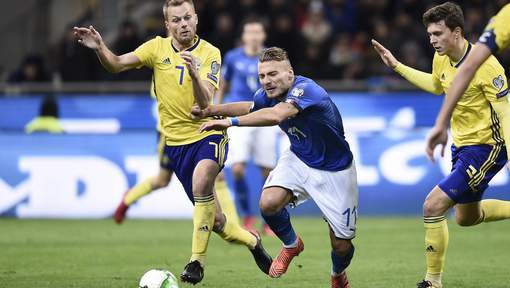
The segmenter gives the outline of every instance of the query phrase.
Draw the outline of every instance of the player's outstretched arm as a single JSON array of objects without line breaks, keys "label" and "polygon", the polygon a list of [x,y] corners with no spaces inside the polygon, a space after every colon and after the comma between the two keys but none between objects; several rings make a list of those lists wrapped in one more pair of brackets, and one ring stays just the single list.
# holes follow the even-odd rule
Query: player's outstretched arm
[{"label": "player's outstretched arm", "polygon": [[385,65],[394,70],[397,66],[400,62],[395,58],[391,52],[391,51],[384,47],[384,46],[374,39],[372,39],[371,42],[376,52],[378,53]]},{"label": "player's outstretched arm", "polygon": [[381,44],[374,39],[372,39],[371,42],[376,52],[378,53],[385,65],[392,69],[403,77],[410,82],[421,89],[433,94],[440,95],[443,91],[438,81],[435,81],[432,74],[423,72],[405,65],[401,63],[392,55],[391,51],[386,48]]},{"label": "player's outstretched arm", "polygon": [[192,106],[191,117],[194,119],[200,119],[208,117],[215,116],[233,117],[245,115],[249,113],[252,106],[253,106],[253,102],[246,101],[248,102],[236,102],[225,104],[214,105],[210,105],[205,109],[201,109],[197,106]]},{"label": "player's outstretched arm", "polygon": [[111,52],[105,44],[100,34],[95,30],[93,26],[89,26],[88,28],[82,27],[73,27],[74,35],[80,44],[93,50],[94,50],[102,65],[106,70],[112,73],[117,73],[137,67],[142,65],[142,64],[138,57],[132,53],[128,53],[120,56],[118,56]]},{"label": "player's outstretched arm", "polygon": [[237,117],[219,120],[213,120],[203,124],[200,128],[201,132],[213,130],[224,130],[231,126],[254,126],[258,127],[263,126],[272,126],[280,124],[281,122],[298,114],[299,110],[293,105],[289,103],[283,102],[269,108],[264,108],[237,118]]}]

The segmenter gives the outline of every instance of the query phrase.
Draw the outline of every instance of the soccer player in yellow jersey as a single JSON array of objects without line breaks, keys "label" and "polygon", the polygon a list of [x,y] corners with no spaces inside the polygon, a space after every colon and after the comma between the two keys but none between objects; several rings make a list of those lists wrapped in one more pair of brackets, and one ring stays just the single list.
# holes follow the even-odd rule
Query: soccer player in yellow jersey
[{"label": "soccer player in yellow jersey", "polygon": [[[165,138],[161,131],[161,126],[158,115],[156,130],[157,132],[158,142],[157,149],[160,168],[157,175],[144,180],[138,183],[133,187],[123,196],[113,216],[114,219],[117,224],[121,224],[124,220],[129,207],[141,198],[149,194],[155,190],[166,187],[170,182],[173,172],[169,166],[169,159],[164,153],[165,142]],[[215,191],[219,202],[223,212],[230,221],[238,223],[239,219],[237,214],[236,209],[225,182],[224,178],[221,174],[216,178],[215,187]],[[150,93],[152,98],[156,98],[154,91],[154,81],[152,81]]]},{"label": "soccer player in yellow jersey", "polygon": [[[449,237],[447,225],[446,214],[450,208],[455,207],[457,223],[462,226],[472,226],[480,223],[510,218],[510,202],[495,200],[481,200],[488,183],[498,171],[502,169],[507,161],[507,152],[505,146],[505,140],[508,136],[503,137],[503,130],[509,129],[510,122],[507,114],[498,113],[498,107],[508,106],[507,97],[508,86],[504,77],[504,70],[495,57],[490,57],[482,66],[455,109],[451,121],[453,141],[452,150],[452,171],[428,194],[423,206],[425,233],[425,244],[427,268],[425,279],[416,286],[420,288],[433,287],[442,287],[441,281]],[[409,81],[422,89],[435,94],[440,94],[447,91],[458,67],[462,67],[465,59],[471,52],[472,46],[464,37],[464,22],[462,10],[457,4],[448,2],[430,9],[423,14],[423,21],[435,52],[431,74],[416,70],[401,63],[384,47],[373,39],[372,44],[386,65],[390,67]]]},{"label": "soccer player in yellow jersey", "polygon": [[262,247],[260,238],[243,229],[236,223],[225,218],[214,195],[214,180],[223,166],[228,150],[228,138],[222,132],[214,131],[199,133],[198,128],[209,119],[191,119],[190,112],[193,106],[197,105],[202,109],[207,108],[212,101],[212,97],[218,86],[221,61],[220,50],[196,35],[198,20],[192,0],[166,0],[164,6],[165,25],[170,36],[165,38],[157,37],[143,44],[133,52],[118,56],[114,54],[107,48],[100,35],[92,26],[88,28],[73,28],[78,42],[89,48],[93,49],[105,69],[113,73],[117,73],[130,69],[146,66],[153,69],[155,90],[162,131],[165,138],[164,154],[168,159],[169,168],[173,171],[181,182],[190,200],[194,203],[193,224],[192,253],[190,261],[181,274],[181,281],[196,284],[202,280],[207,248],[211,231],[218,233],[226,241],[241,243],[247,246],[252,253],[258,266],[264,273],[268,274],[272,260]]},{"label": "soccer player in yellow jersey", "polygon": [[[427,138],[427,152],[430,158],[436,146],[440,145],[445,146],[447,141],[448,136],[447,132],[449,120],[456,105],[468,87],[468,85],[477,74],[482,72],[477,72],[485,61],[494,53],[499,50],[510,47],[510,27],[507,22],[510,18],[510,4],[506,4],[497,15],[492,18],[486,27],[484,32],[456,74],[448,91],[440,112],[437,117],[435,125],[431,132]],[[508,105],[496,105],[494,108],[498,114],[502,113],[506,114],[510,113]],[[510,135],[510,131],[504,130],[504,135]]]}]

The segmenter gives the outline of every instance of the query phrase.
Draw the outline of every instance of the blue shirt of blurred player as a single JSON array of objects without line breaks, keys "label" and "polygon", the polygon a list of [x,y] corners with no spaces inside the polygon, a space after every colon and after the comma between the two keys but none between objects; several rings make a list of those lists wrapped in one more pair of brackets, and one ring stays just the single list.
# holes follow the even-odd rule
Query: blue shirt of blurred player
[{"label": "blue shirt of blurred player", "polygon": [[[288,92],[284,101],[292,104],[300,111],[295,117],[282,121],[279,125],[282,130],[288,135],[291,145],[290,150],[295,153],[297,157],[310,167],[322,170],[333,171],[338,171],[346,169],[351,165],[353,157],[348,144],[345,139],[343,125],[341,116],[337,108],[325,90],[312,80],[308,78],[300,76],[296,76],[292,85]],[[278,98],[269,98],[264,89],[259,89],[254,96],[254,102],[251,112],[264,108],[272,107],[281,102]]]},{"label": "blue shirt of blurred player", "polygon": [[222,79],[218,93],[218,103],[227,102],[253,101],[252,95],[261,87],[258,78],[258,57],[264,47],[264,43],[266,36],[263,23],[258,18],[249,18],[244,21],[243,25],[241,38],[242,42],[242,46],[231,50],[227,52],[223,60],[222,73]]},{"label": "blue shirt of blurred player", "polygon": [[248,55],[245,51],[245,47],[240,47],[232,50],[227,53],[224,59],[224,64],[222,68],[222,76],[224,80],[230,84],[230,87],[228,95],[225,100],[225,103],[247,101],[252,101],[252,94],[259,89],[260,85],[258,79],[258,55]]}]

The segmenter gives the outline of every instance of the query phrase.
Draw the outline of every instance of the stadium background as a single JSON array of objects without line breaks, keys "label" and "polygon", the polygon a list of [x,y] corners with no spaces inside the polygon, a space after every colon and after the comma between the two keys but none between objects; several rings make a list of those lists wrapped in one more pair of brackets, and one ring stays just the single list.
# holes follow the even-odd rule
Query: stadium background
[{"label": "stadium background", "polygon": [[[157,170],[154,104],[148,93],[151,72],[143,69],[114,75],[104,72],[93,53],[77,44],[71,37],[70,27],[93,24],[116,53],[129,52],[147,39],[164,34],[161,1],[77,1],[0,1],[0,30],[5,39],[0,56],[0,216],[59,218],[109,218],[126,189]],[[327,88],[343,115],[349,140],[356,157],[360,188],[360,211],[362,215],[419,215],[425,194],[449,171],[449,155],[437,165],[429,164],[424,155],[424,137],[431,126],[443,98],[420,92],[384,66],[369,44],[372,37],[391,49],[401,62],[430,72],[432,52],[420,15],[430,6],[443,1],[373,1],[369,0],[291,1],[276,0],[262,1],[249,0],[235,1],[195,1],[199,19],[199,35],[220,48],[223,54],[238,44],[239,25],[246,16],[257,14],[267,20],[268,46],[280,46],[288,50],[296,73],[316,79]],[[191,206],[175,180],[170,186],[140,201],[128,212],[132,217],[185,218],[191,217]],[[59,105],[61,121],[68,133],[62,135],[24,134],[24,126],[37,115],[42,99],[49,95],[55,97]],[[474,43],[488,20],[506,1],[480,1],[459,1],[464,9],[468,39]],[[508,199],[508,173],[506,169],[493,180],[487,196]],[[256,170],[250,167],[252,204],[257,205],[257,183],[261,180]],[[315,215],[319,213],[311,202],[296,210],[298,214]],[[497,56],[508,69],[510,57],[508,53]]]}]

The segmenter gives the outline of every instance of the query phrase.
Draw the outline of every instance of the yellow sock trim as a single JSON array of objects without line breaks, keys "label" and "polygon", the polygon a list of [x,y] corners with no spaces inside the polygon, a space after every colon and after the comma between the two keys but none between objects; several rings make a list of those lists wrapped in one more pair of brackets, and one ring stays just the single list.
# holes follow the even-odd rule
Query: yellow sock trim
[{"label": "yellow sock trim", "polygon": [[481,206],[484,216],[483,222],[489,222],[501,220],[508,219],[510,218],[510,201],[505,201],[492,199],[489,199],[481,201]]},{"label": "yellow sock trim", "polygon": [[216,196],[222,210],[229,222],[239,224],[239,217],[237,213],[235,205],[232,199],[226,183],[224,180],[216,180],[215,185]]},{"label": "yellow sock trim", "polygon": [[124,204],[128,205],[128,206],[132,204],[142,197],[152,192],[152,183],[151,185],[152,179],[150,178],[139,183],[132,188],[128,191],[124,198]]},{"label": "yellow sock trim", "polygon": [[193,215],[193,226],[194,226],[192,242],[192,255],[190,261],[198,260],[203,266],[204,264],[209,240],[214,223],[216,208],[215,200],[213,195],[208,195],[210,196],[195,197],[195,205]]},{"label": "yellow sock trim", "polygon": [[255,247],[257,243],[257,239],[254,235],[249,232],[245,230],[237,223],[233,223],[227,220],[224,226],[223,231],[218,233],[219,236],[226,241],[244,245],[251,249]]},{"label": "yellow sock trim", "polygon": [[445,257],[448,245],[449,235],[446,217],[444,216],[440,216],[438,217],[424,217],[425,237],[425,245],[426,253],[425,253],[427,265],[427,273],[426,280],[437,282],[437,278],[440,281],[443,270],[445,261]]}]

